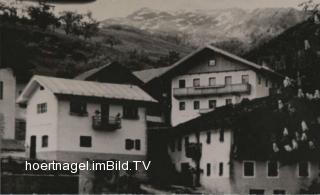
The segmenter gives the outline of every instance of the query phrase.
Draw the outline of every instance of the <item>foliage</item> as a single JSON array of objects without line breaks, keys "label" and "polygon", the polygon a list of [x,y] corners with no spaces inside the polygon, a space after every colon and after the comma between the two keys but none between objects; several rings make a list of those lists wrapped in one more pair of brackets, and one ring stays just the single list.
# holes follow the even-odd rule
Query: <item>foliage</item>
[{"label": "foliage", "polygon": [[67,35],[72,34],[78,34],[77,31],[78,33],[81,23],[81,21],[83,17],[83,15],[76,13],[78,12],[69,11],[65,11],[61,13],[60,20],[62,24],[62,27]]},{"label": "foliage", "polygon": [[102,42],[108,45],[112,48],[116,45],[118,45],[122,43],[121,40],[112,35],[107,35],[109,36],[104,37]]},{"label": "foliage", "polygon": [[88,39],[96,35],[99,31],[99,25],[100,23],[96,21],[96,20],[92,18],[92,14],[93,13],[89,12],[85,15],[84,19],[85,19],[82,23],[82,33],[85,39]]},{"label": "foliage", "polygon": [[54,7],[44,2],[42,2],[40,1],[38,6],[30,6],[27,11],[31,21],[34,25],[37,25],[40,29],[45,30],[51,25],[54,26],[59,26],[59,22],[58,18],[54,15],[52,11],[53,11]]}]

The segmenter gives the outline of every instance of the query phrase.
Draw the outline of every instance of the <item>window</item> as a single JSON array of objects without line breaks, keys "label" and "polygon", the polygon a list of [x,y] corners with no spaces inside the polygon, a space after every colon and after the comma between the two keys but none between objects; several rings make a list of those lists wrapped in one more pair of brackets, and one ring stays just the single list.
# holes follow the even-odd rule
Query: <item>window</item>
[{"label": "window", "polygon": [[223,162],[220,162],[219,165],[219,176],[223,176]]},{"label": "window", "polygon": [[209,163],[207,163],[207,176],[210,176],[211,174],[211,164]]},{"label": "window", "polygon": [[255,175],[255,164],[254,162],[250,162],[246,161],[248,162],[243,162],[243,176],[246,177],[254,177]]},{"label": "window", "polygon": [[4,89],[3,85],[3,81],[0,81],[0,100],[4,99],[3,98],[3,90],[4,92],[3,87]]},{"label": "window", "polygon": [[309,163],[307,162],[300,162],[298,166],[299,170],[299,177],[308,177],[309,175]]},{"label": "window", "polygon": [[40,89],[42,92],[45,88],[42,86],[40,86]]},{"label": "window", "polygon": [[208,104],[209,102],[209,108],[211,109],[215,109],[216,107],[217,101],[215,100],[209,100]]},{"label": "window", "polygon": [[194,101],[193,104],[194,110],[196,110],[200,109],[200,102],[198,101]]},{"label": "window", "polygon": [[141,148],[141,141],[138,139],[136,139],[135,142],[135,148],[136,150],[140,150]]},{"label": "window", "polygon": [[216,64],[216,60],[209,60],[209,66],[215,66]]},{"label": "window", "polygon": [[48,147],[48,136],[46,135],[44,136],[42,136],[42,146],[43,148]]},{"label": "window", "polygon": [[186,86],[186,81],[184,80],[179,80],[179,88],[185,88]]},{"label": "window", "polygon": [[180,151],[182,150],[182,139],[180,137],[178,140],[178,147],[177,145],[178,151]]},{"label": "window", "polygon": [[[128,150],[133,150],[131,149],[140,150],[141,148],[141,140],[138,139],[134,140],[130,139],[126,139],[125,142],[125,149]],[[173,149],[174,147],[174,141],[173,143]],[[174,149],[173,150],[174,152]]]},{"label": "window", "polygon": [[92,140],[91,136],[80,136],[80,147],[92,147]]},{"label": "window", "polygon": [[262,189],[250,189],[249,192],[249,194],[260,195],[260,194],[264,194],[264,190]]},{"label": "window", "polygon": [[138,113],[138,108],[135,106],[130,106],[126,105],[128,106],[123,106],[123,118],[128,119],[137,119],[139,118]]},{"label": "window", "polygon": [[259,74],[258,76],[258,84],[260,85],[262,82],[262,78]]},{"label": "window", "polygon": [[220,142],[224,142],[224,130],[222,127],[219,131],[219,140]]},{"label": "window", "polygon": [[214,77],[210,77],[209,80],[209,86],[215,86],[216,84],[216,78]]},{"label": "window", "polygon": [[267,173],[268,177],[276,177],[280,174],[278,173],[279,171],[278,162],[276,161],[271,161],[267,162]]},{"label": "window", "polygon": [[185,110],[185,102],[179,102],[179,110]]},{"label": "window", "polygon": [[193,86],[196,87],[200,87],[200,79],[198,78],[194,79],[193,80]]},{"label": "window", "polygon": [[39,114],[48,112],[47,111],[47,103],[40,103],[42,104],[37,104],[37,113]]},{"label": "window", "polygon": [[285,195],[286,194],[285,190],[274,190],[273,193],[275,195]]},{"label": "window", "polygon": [[208,130],[207,135],[206,143],[209,144],[211,143],[211,132],[209,131]]},{"label": "window", "polygon": [[87,106],[86,102],[79,100],[71,100],[70,103],[70,114],[74,114],[82,116],[87,116],[88,112],[87,114]]},{"label": "window", "polygon": [[130,150],[134,148],[134,141],[130,139],[126,139],[125,142],[125,148],[126,150]]},{"label": "window", "polygon": [[226,105],[231,105],[232,103],[232,99],[226,99]]},{"label": "window", "polygon": [[225,85],[231,85],[232,83],[232,77],[230,76],[226,76],[225,79]]},{"label": "window", "polygon": [[242,75],[242,83],[245,84],[249,83],[249,75]]}]

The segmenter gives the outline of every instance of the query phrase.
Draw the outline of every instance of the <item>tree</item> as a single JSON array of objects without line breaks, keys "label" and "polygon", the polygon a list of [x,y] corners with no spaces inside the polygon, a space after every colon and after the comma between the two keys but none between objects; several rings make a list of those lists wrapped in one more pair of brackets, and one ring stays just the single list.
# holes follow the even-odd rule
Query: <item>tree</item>
[{"label": "tree", "polygon": [[78,12],[68,11],[64,11],[63,13],[62,11],[60,18],[59,18],[62,24],[62,27],[67,35],[72,34],[79,34],[81,23],[81,21],[83,17],[83,15],[76,13]]},{"label": "tree", "polygon": [[15,22],[18,18],[17,12],[17,8],[13,6],[8,6],[5,4],[0,2],[0,21],[2,21]]},{"label": "tree", "polygon": [[85,15],[84,20],[82,23],[82,32],[85,39],[89,39],[93,36],[97,34],[99,31],[99,25],[100,23],[96,21],[96,20],[92,18],[92,14],[93,13],[89,12]]},{"label": "tree", "polygon": [[45,2],[41,1],[40,0],[38,6],[30,6],[27,11],[28,14],[32,23],[35,25],[36,25],[43,30],[45,30],[51,25],[55,26],[59,26],[59,19],[54,15],[52,11],[55,8]]},{"label": "tree", "polygon": [[112,35],[108,35],[110,36],[105,37],[102,42],[108,45],[112,48],[116,45],[123,43],[121,41],[121,40]]}]

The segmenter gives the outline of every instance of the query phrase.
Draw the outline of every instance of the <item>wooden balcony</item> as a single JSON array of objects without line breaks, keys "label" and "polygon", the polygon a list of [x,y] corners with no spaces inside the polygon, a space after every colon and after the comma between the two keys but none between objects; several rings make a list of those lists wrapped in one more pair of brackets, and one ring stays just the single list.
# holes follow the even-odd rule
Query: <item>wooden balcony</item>
[{"label": "wooden balcony", "polygon": [[92,127],[94,130],[101,131],[113,131],[121,128],[121,118],[115,117],[109,117],[93,116],[92,119]]},{"label": "wooden balcony", "polygon": [[232,84],[228,85],[212,86],[198,87],[178,88],[174,88],[173,91],[173,96],[177,98],[189,97],[196,96],[205,96],[214,95],[233,94],[249,94],[251,91],[251,85],[249,84],[245,84],[239,83],[241,84]]}]

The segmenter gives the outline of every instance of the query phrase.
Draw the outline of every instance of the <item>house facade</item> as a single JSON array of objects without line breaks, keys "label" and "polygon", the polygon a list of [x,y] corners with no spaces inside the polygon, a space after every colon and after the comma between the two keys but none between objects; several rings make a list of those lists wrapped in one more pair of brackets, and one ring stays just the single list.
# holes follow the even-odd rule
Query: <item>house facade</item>
[{"label": "house facade", "polygon": [[141,160],[145,159],[147,150],[146,128],[146,109],[150,103],[157,103],[154,99],[138,87],[133,85],[100,83],[96,82],[54,78],[50,77],[34,76],[29,83],[20,96],[18,102],[23,103],[27,103],[27,128],[26,143],[27,149],[31,158],[72,162],[78,162],[87,159],[106,160],[110,159],[125,160]]},{"label": "house facade", "polygon": [[[192,120],[181,124],[170,130],[172,138],[168,145],[168,153],[176,169],[186,180],[186,184],[197,186],[197,182],[209,192],[214,193],[266,194],[289,194],[306,193],[310,186],[319,179],[319,150],[318,146],[319,140],[317,131],[320,126],[316,119],[320,113],[316,111],[319,107],[319,100],[306,103],[306,100],[297,100],[286,102],[295,108],[290,111],[277,110],[274,99],[272,101],[256,100],[245,106],[240,105],[235,108],[224,106]],[[264,122],[269,123],[258,129],[253,125]],[[302,114],[301,106],[309,108],[310,112]],[[275,117],[264,120],[271,111]],[[242,115],[246,117],[239,119]],[[282,123],[278,121],[287,121]]]},{"label": "house facade", "polygon": [[14,74],[12,70],[8,68],[4,68],[0,69],[0,113],[2,113],[4,117],[4,127],[3,138],[8,139],[14,139],[15,137],[15,115],[16,105],[15,101],[16,95],[16,80]]},{"label": "house facade", "polygon": [[174,126],[197,117],[218,107],[228,104],[235,104],[239,103],[244,99],[251,99],[268,96],[271,92],[275,92],[282,81],[282,76],[265,66],[261,66],[215,47],[211,45],[207,45],[186,56],[171,66],[158,69],[153,69],[134,72],[136,76],[145,82],[144,88],[156,98],[160,103],[162,113],[168,125]]}]

